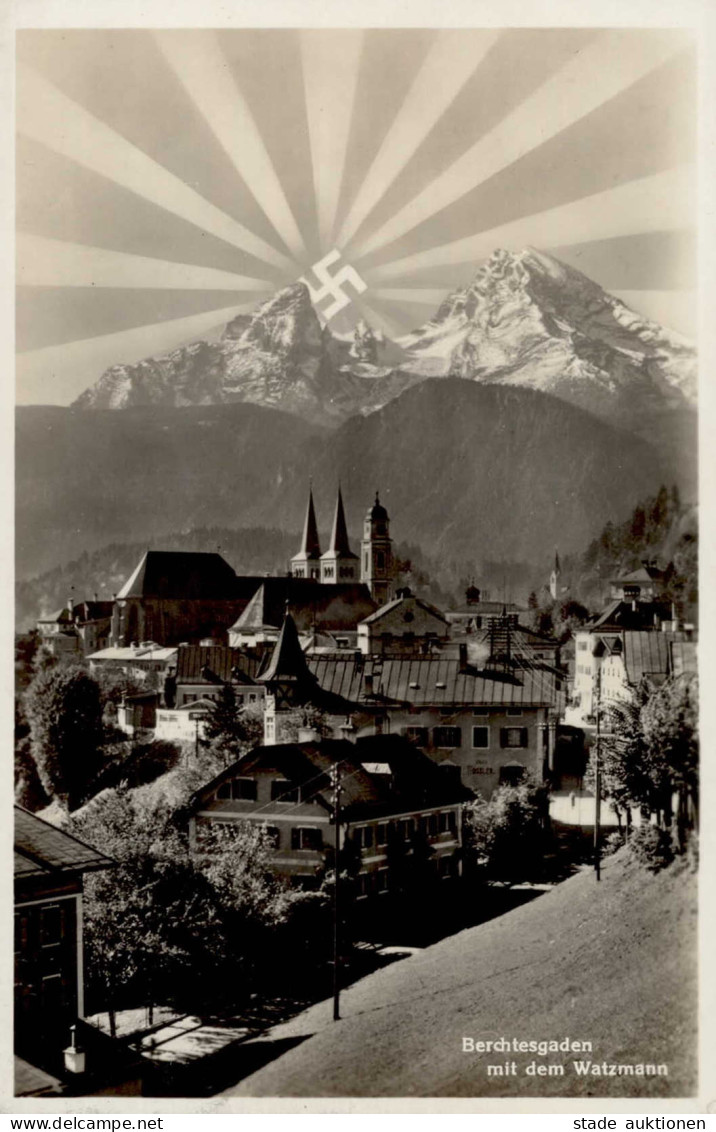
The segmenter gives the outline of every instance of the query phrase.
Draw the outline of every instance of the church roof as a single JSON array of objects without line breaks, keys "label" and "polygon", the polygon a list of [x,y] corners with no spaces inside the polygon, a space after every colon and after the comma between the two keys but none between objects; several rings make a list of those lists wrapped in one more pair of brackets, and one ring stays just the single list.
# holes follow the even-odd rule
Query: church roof
[{"label": "church roof", "polygon": [[252,633],[264,629],[278,629],[282,626],[287,600],[293,617],[300,631],[315,629],[325,632],[354,630],[357,624],[377,608],[367,586],[362,583],[321,583],[313,579],[282,577],[263,578],[252,599],[231,628],[236,632]]},{"label": "church roof", "polygon": [[312,490],[310,488],[302,538],[301,549],[293,559],[319,559],[321,554]]},{"label": "church roof", "polygon": [[336,557],[356,559],[358,558],[350,549],[341,490],[339,486],[329,549],[323,554],[323,558]]},{"label": "church roof", "polygon": [[150,550],[146,552],[129,578],[117,595],[119,599],[135,597],[149,597],[185,600],[218,600],[248,596],[253,593],[260,580],[256,578],[246,578],[238,579],[233,569],[218,553]]},{"label": "church roof", "polygon": [[384,506],[380,504],[379,495],[376,491],[375,503],[369,512],[369,518],[374,521],[388,521],[388,513]]}]

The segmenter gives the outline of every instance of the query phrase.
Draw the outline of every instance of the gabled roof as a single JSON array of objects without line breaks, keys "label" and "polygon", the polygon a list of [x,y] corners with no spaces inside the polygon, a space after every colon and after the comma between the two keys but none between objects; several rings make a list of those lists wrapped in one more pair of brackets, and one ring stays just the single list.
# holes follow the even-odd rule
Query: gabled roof
[{"label": "gabled roof", "polygon": [[636,687],[644,676],[660,681],[666,678],[670,668],[670,652],[669,647],[671,634],[649,631],[628,631],[623,634],[624,644],[623,655],[628,681]]},{"label": "gabled roof", "polygon": [[620,576],[612,580],[612,584],[630,584],[647,583],[654,581],[662,580],[665,572],[654,565],[648,564],[642,564],[639,568],[625,575]]},{"label": "gabled roof", "polygon": [[477,705],[533,707],[560,703],[561,680],[559,675],[548,670],[516,669],[510,671],[464,667],[457,658],[403,658],[372,660],[361,658],[319,657],[307,657],[309,670],[315,675],[323,691],[365,707],[385,705],[444,706],[467,707]]},{"label": "gabled roof", "polygon": [[283,623],[287,601],[290,606],[292,615],[300,631],[316,629],[324,632],[354,630],[357,624],[376,609],[376,603],[371,597],[369,588],[364,583],[322,583],[312,579],[285,577],[269,577],[261,579],[252,599],[231,628],[235,632],[253,633],[263,630],[279,629]]},{"label": "gabled roof", "polygon": [[68,607],[64,607],[54,611],[38,618],[38,623],[56,623],[60,622],[65,623],[70,623],[72,620]]},{"label": "gabled roof", "polygon": [[239,579],[229,564],[217,553],[151,550],[146,552],[118,594],[118,598],[145,597],[191,600],[217,600],[247,597],[253,594],[261,579],[249,577]]},{"label": "gabled roof", "polygon": [[380,620],[392,612],[403,604],[412,603],[443,623],[447,626],[449,623],[446,617],[439,609],[423,599],[412,595],[400,596],[388,602],[362,621],[361,624],[371,624]]},{"label": "gabled roof", "polygon": [[291,561],[308,559],[315,560],[320,558],[321,553],[312,492],[309,488],[309,495],[302,537],[301,548],[296,556]]},{"label": "gabled roof", "polygon": [[76,874],[91,870],[113,866],[115,862],[109,857],[83,842],[59,829],[21,807],[16,805],[14,809],[15,814],[14,861],[14,874],[16,879],[72,873]]},{"label": "gabled roof", "polygon": [[345,559],[355,559],[359,558],[350,549],[341,491],[339,486],[329,549],[321,557],[326,558],[339,557]]},{"label": "gabled roof", "polygon": [[616,599],[610,603],[605,610],[589,623],[588,627],[590,632],[600,632],[612,628],[616,630],[624,630],[628,629],[637,630],[652,627],[662,619],[667,619],[670,615],[669,607],[657,602],[648,602],[636,601],[636,609],[633,602]]},{"label": "gabled roof", "polygon": [[253,684],[260,665],[260,658],[243,653],[240,649],[217,646],[182,645],[178,647],[176,679],[178,684],[211,684],[231,682],[235,684]]},{"label": "gabled roof", "polygon": [[[221,773],[194,795],[191,808],[196,809],[210,801],[221,783],[239,776],[248,776],[264,767],[275,767],[293,785],[307,787],[307,797],[294,805],[301,806],[305,801],[317,800],[327,809],[331,809],[333,785],[330,775],[337,763],[341,764],[341,798],[343,814],[348,821],[375,814],[388,815],[426,807],[454,804],[473,796],[460,782],[445,776],[436,763],[403,737],[394,735],[364,737],[355,743],[336,739],[257,747]],[[248,816],[256,812],[256,804],[227,799],[220,809]],[[270,823],[271,815],[266,811],[266,820]]]}]

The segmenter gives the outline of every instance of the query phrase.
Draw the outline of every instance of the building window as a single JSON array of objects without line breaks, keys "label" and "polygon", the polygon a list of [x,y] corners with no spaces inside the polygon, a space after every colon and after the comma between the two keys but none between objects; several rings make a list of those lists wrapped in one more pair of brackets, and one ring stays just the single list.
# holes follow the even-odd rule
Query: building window
[{"label": "building window", "polygon": [[380,894],[388,892],[389,888],[389,870],[386,868],[378,868],[376,875],[376,889],[379,895]]},{"label": "building window", "polygon": [[432,838],[439,836],[439,816],[435,812],[427,816],[427,835]]},{"label": "building window", "polygon": [[461,728],[454,726],[442,726],[433,728],[433,739],[435,747],[450,748],[461,747],[462,739]]},{"label": "building window", "polygon": [[295,850],[303,850],[320,851],[323,843],[320,829],[309,827],[299,827],[291,829],[291,848]]},{"label": "building window", "polygon": [[248,778],[237,778],[232,783],[232,799],[237,800],[257,801],[257,784],[256,780]]},{"label": "building window", "polygon": [[473,710],[473,715],[476,717],[485,717],[489,715],[489,711],[487,707],[474,707]]},{"label": "building window", "polygon": [[410,726],[405,728],[405,734],[407,739],[419,747],[424,747],[428,745],[429,739],[428,727]]},{"label": "building window", "polygon": [[410,840],[412,838],[414,831],[414,823],[412,818],[400,820],[398,826],[398,831],[400,839],[406,841]]},{"label": "building window", "polygon": [[440,833],[449,832],[455,834],[457,830],[457,819],[454,811],[441,812],[439,816],[440,822]]},{"label": "building window", "polygon": [[381,823],[377,825],[376,836],[376,843],[378,847],[383,847],[387,845],[388,839],[388,827],[387,823]]},{"label": "building window", "polygon": [[501,748],[525,748],[528,744],[528,733],[527,728],[521,727],[509,727],[501,729],[500,736]]},{"label": "building window", "polygon": [[518,717],[522,715],[522,709],[518,708],[508,708],[507,712],[507,716]]},{"label": "building window", "polygon": [[225,782],[219,786],[216,792],[216,798],[220,800],[230,799],[232,794],[230,782]]},{"label": "building window", "polygon": [[589,644],[585,641],[578,641],[577,646],[578,650],[583,651],[587,650]]},{"label": "building window", "polygon": [[57,906],[46,907],[41,909],[40,920],[40,942],[42,948],[53,948],[59,946],[62,940],[62,914],[61,909]]},{"label": "building window", "polygon": [[359,848],[364,849],[372,847],[373,843],[373,831],[372,827],[357,827],[354,834],[356,844]]},{"label": "building window", "polygon": [[376,561],[376,571],[383,571],[385,566],[385,561],[383,552],[377,552],[375,557]]},{"label": "building window", "polygon": [[472,749],[487,749],[490,745],[490,730],[488,726],[474,726],[472,729]]},{"label": "building window", "polygon": [[265,830],[270,846],[275,849],[280,847],[280,831],[279,827],[264,825],[263,828]]},{"label": "building window", "polygon": [[330,577],[331,579],[334,575],[334,570],[333,566],[325,566],[324,571],[325,577]]},{"label": "building window", "polygon": [[369,893],[369,877],[367,873],[362,873],[357,877],[356,884],[356,899],[365,899]]},{"label": "building window", "polygon": [[525,772],[525,768],[518,764],[510,764],[501,767],[499,779],[500,784],[513,785],[518,785],[524,776]]},{"label": "building window", "polygon": [[273,779],[271,783],[271,800],[282,803],[295,803],[299,801],[299,788],[291,784],[289,780],[283,779]]}]

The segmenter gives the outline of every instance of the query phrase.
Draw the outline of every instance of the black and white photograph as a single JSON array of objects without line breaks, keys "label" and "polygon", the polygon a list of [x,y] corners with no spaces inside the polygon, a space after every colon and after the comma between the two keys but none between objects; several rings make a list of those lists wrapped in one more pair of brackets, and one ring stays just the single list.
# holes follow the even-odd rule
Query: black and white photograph
[{"label": "black and white photograph", "polygon": [[692,1113],[714,1068],[699,1058],[699,609],[698,280],[699,32],[692,26],[477,26],[441,24],[322,26],[89,26],[18,25],[15,35],[15,176],[14,1097],[6,1111],[95,1111],[111,1103],[235,1113],[255,1098],[390,1098],[534,1101],[673,1102]]}]

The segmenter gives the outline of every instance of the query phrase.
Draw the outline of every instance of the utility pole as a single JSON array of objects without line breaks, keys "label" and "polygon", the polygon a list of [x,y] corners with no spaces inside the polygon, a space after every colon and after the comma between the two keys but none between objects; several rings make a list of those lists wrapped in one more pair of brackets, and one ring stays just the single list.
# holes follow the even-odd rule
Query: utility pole
[{"label": "utility pole", "polygon": [[597,882],[601,880],[600,839],[601,793],[601,756],[600,743],[601,735],[600,728],[601,722],[600,718],[601,700],[601,667],[599,667],[596,674],[595,686],[596,696],[596,731],[595,754],[595,810],[594,833],[594,869]]},{"label": "utility pole", "polygon": [[340,1019],[340,909],[339,894],[340,880],[341,802],[341,782],[340,763],[336,763],[331,772],[333,788],[333,819],[335,830],[335,852],[333,908],[333,1017],[334,1021]]}]

